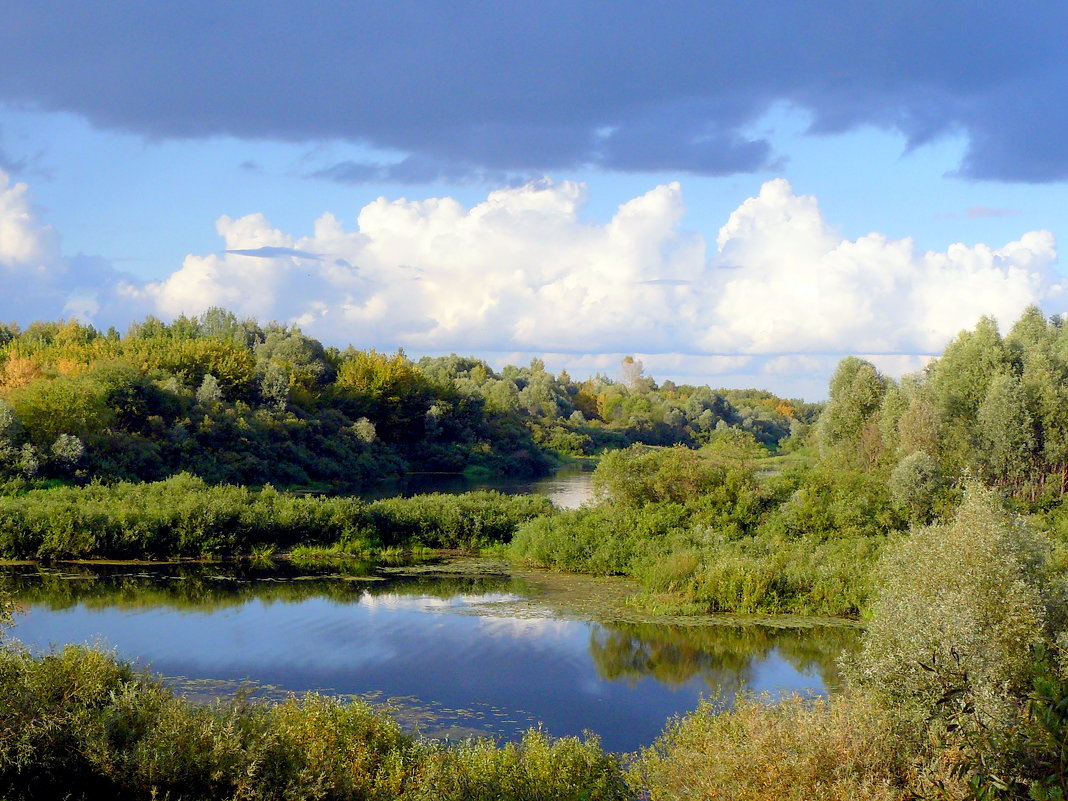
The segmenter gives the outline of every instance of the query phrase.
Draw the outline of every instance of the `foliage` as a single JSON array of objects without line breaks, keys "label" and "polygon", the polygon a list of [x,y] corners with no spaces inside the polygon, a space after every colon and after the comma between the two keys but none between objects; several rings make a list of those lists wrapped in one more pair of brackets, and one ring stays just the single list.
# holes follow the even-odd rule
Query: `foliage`
[{"label": "foliage", "polygon": [[905,782],[911,748],[907,736],[891,717],[863,697],[848,695],[829,700],[808,701],[795,696],[771,704],[772,699],[741,696],[728,712],[723,701],[704,700],[695,712],[671,723],[657,743],[643,751],[628,773],[633,788],[647,788],[649,801],[712,801],[716,799],[738,801],[771,799],[805,801],[809,799],[887,801],[906,798]]},{"label": "foliage", "polygon": [[515,558],[558,569],[602,575],[630,575],[641,581],[644,592],[635,603],[659,612],[684,613],[733,612],[789,612],[801,614],[859,615],[867,604],[871,588],[871,572],[885,541],[904,524],[891,506],[886,485],[861,472],[820,469],[758,481],[752,468],[735,458],[737,451],[632,448],[606,455],[593,476],[605,499],[598,505],[535,519],[519,527],[509,549]]},{"label": "foliage", "polygon": [[[126,336],[108,335],[73,321],[33,324],[24,331],[6,328],[0,347],[0,479],[18,475],[85,480],[155,480],[186,471],[213,483],[295,485],[350,490],[411,470],[458,472],[470,469],[529,477],[547,472],[561,455],[588,455],[634,443],[698,445],[721,425],[748,432],[767,447],[774,447],[797,426],[813,422],[818,407],[754,391],[721,391],[666,383],[660,388],[647,376],[628,384],[600,376],[581,382],[547,372],[542,362],[495,371],[482,360],[453,356],[411,361],[401,352],[327,348],[295,327],[241,320],[222,309],[210,309],[198,318],[179,317],[170,324],[151,317],[132,326]],[[51,449],[60,437],[76,437],[85,449],[76,461]]]},{"label": "foliage", "polygon": [[1031,649],[1051,641],[1052,633],[1064,625],[1068,602],[1063,583],[1048,576],[1050,545],[1044,537],[1003,511],[994,493],[972,483],[953,521],[917,530],[886,554],[880,573],[880,587],[863,648],[854,667],[856,680],[893,704],[929,717],[941,713],[947,699],[966,694],[975,710],[975,719],[995,726],[1011,718],[1015,699],[1021,698],[1030,683]]},{"label": "foliage", "polygon": [[903,458],[890,474],[889,487],[891,497],[895,505],[906,513],[911,523],[924,525],[930,521],[937,497],[943,486],[943,481],[938,463],[924,451],[918,450]]},{"label": "foliage", "polygon": [[449,746],[404,735],[394,721],[362,702],[347,702],[311,695],[274,705],[237,701],[198,708],[172,694],[159,683],[100,652],[70,647],[40,658],[10,649],[0,650],[0,790],[7,799],[120,797],[133,799],[172,798],[318,801],[322,799],[467,801],[474,799],[524,798],[533,801],[610,801],[629,798],[617,758],[603,752],[595,740],[551,739],[534,729],[520,743],[498,747],[487,741],[471,741]]},{"label": "foliage", "polygon": [[368,503],[357,499],[286,495],[269,487],[261,491],[232,486],[211,486],[193,476],[182,474],[157,483],[126,483],[36,490],[16,495],[0,495],[0,555],[7,558],[130,558],[246,554],[268,547],[283,549],[299,545],[336,544],[344,551],[357,554],[383,547],[419,545],[440,548],[472,547],[508,540],[517,525],[552,508],[544,496],[511,497],[492,492],[400,498]]},{"label": "foliage", "polygon": [[[982,477],[989,484],[1006,489],[1017,502],[1034,511],[1047,509],[1068,492],[1068,328],[1063,317],[1045,318],[1037,308],[1029,307],[1004,338],[992,318],[982,318],[972,330],[962,331],[922,373],[895,382],[879,374],[872,365],[854,357],[843,359],[831,383],[829,401],[817,427],[823,457],[836,465],[867,471],[885,481],[890,471],[917,452],[925,452],[945,481],[941,491],[937,492],[931,509],[920,509],[928,503],[899,502],[915,520],[943,513],[952,494],[944,492],[968,474]],[[909,468],[915,475],[915,458]]]},{"label": "foliage", "polygon": [[635,445],[627,449],[614,451],[604,455],[599,462],[593,478],[595,492],[609,503],[631,507],[639,507],[649,503],[666,502],[680,503],[706,495],[733,478],[729,467],[698,452],[681,446],[660,450]]},{"label": "foliage", "polygon": [[496,492],[479,491],[456,495],[436,493],[404,498],[383,499],[370,504],[367,510],[368,525],[380,542],[389,545],[420,545],[438,548],[475,548],[497,542],[508,542],[518,525],[553,511],[552,503],[543,495],[506,495]]}]

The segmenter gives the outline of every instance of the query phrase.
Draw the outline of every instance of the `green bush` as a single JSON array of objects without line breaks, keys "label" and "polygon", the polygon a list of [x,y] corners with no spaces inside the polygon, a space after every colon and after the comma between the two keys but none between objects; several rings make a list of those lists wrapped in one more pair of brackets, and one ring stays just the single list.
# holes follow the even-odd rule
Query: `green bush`
[{"label": "green bush", "polygon": [[416,544],[439,548],[471,548],[510,540],[517,526],[531,519],[552,513],[553,507],[548,498],[542,495],[507,495],[489,490],[455,495],[440,493],[385,499],[370,504],[367,515],[368,526],[385,545]]},{"label": "green bush", "polygon": [[725,704],[704,700],[696,711],[670,724],[662,737],[652,746],[643,750],[628,772],[633,790],[647,792],[649,801],[764,801],[769,798],[778,801],[896,801],[907,797],[906,779],[913,745],[887,714],[861,697],[845,696],[831,700],[806,701],[796,696],[773,704],[768,698],[742,697],[727,711]]},{"label": "green bush", "polygon": [[650,610],[667,613],[781,613],[858,616],[866,608],[872,585],[871,572],[886,540],[886,528],[853,526],[838,534],[826,530],[831,521],[820,521],[809,531],[797,528],[797,508],[820,509],[813,497],[795,501],[795,510],[784,512],[772,509],[775,492],[748,482],[726,480],[688,503],[658,502],[641,505],[602,504],[531,520],[518,528],[509,550],[513,557],[546,567],[602,575],[628,575],[639,579],[645,592],[636,602]]},{"label": "green bush", "polygon": [[995,493],[972,483],[953,521],[917,530],[888,552],[880,567],[880,585],[863,649],[854,668],[855,680],[897,706],[914,708],[921,717],[944,712],[947,699],[962,699],[974,709],[974,719],[985,724],[1003,722],[1010,717],[1031,684],[1032,649],[1051,641],[1054,632],[1063,628],[1068,602],[1063,581],[1050,579],[1048,568],[1050,544],[1046,538],[1004,511]]},{"label": "green bush", "polygon": [[362,702],[348,702],[312,695],[275,704],[236,701],[197,707],[177,697],[157,682],[100,652],[71,647],[40,658],[8,648],[0,650],[0,796],[11,801],[52,798],[197,799],[320,801],[465,801],[510,798],[536,801],[623,801],[629,797],[618,760],[601,749],[595,740],[553,739],[533,729],[518,743],[498,747],[487,740],[448,745],[404,735],[396,722]]},{"label": "green bush", "polygon": [[234,486],[213,486],[184,473],[161,482],[66,487],[0,496],[0,556],[8,558],[131,558],[245,554],[266,549],[284,550],[300,545],[336,545],[356,554],[384,546],[466,548],[508,540],[517,524],[553,510],[545,496],[506,496],[491,492],[390,499],[369,504],[357,498],[287,495],[270,488],[255,490]]}]

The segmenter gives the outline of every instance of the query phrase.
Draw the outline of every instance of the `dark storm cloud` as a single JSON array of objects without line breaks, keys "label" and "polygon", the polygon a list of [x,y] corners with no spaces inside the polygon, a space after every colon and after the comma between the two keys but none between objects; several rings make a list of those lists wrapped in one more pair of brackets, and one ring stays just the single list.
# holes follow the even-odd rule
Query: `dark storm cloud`
[{"label": "dark storm cloud", "polygon": [[101,0],[8,0],[0,32],[0,98],[35,108],[75,111],[101,126],[157,137],[235,136],[303,141],[341,139],[412,154],[414,165],[340,164],[323,172],[336,180],[441,180],[457,169],[465,175],[595,165],[624,170],[676,170],[713,175],[761,169],[776,159],[767,142],[742,132],[777,100],[796,103],[812,112],[814,132],[837,132],[872,124],[902,131],[912,147],[947,133],[965,132],[971,144],[959,171],[970,177],[1043,182],[1068,178],[1068,50],[1062,46],[1068,5],[1056,1],[1014,4],[916,0],[731,2],[652,3],[564,0],[538,2],[361,2],[341,1],[222,3],[212,0],[165,3],[117,3]]}]

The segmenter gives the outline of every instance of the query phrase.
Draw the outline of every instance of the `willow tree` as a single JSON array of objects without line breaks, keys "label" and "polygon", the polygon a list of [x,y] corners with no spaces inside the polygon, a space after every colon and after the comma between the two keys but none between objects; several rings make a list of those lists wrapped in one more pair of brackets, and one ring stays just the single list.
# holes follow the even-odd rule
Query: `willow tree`
[{"label": "willow tree", "polygon": [[977,412],[976,450],[983,470],[988,479],[998,484],[1019,487],[1027,480],[1032,466],[1035,443],[1033,420],[1028,410],[1019,378],[1010,373],[993,377],[984,399]]},{"label": "willow tree", "polygon": [[851,356],[840,362],[830,382],[828,402],[818,421],[818,439],[821,451],[825,455],[837,450],[853,458],[861,449],[860,444],[866,427],[875,425],[874,416],[882,404],[889,383],[870,362]]}]

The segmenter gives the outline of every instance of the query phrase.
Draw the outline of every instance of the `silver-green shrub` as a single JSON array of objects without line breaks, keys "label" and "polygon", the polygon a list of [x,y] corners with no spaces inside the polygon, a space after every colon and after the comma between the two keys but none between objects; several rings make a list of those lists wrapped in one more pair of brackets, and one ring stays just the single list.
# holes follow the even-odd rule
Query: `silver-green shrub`
[{"label": "silver-green shrub", "polygon": [[944,483],[940,469],[936,461],[923,450],[918,450],[903,458],[890,474],[888,485],[893,503],[904,512],[912,523],[920,524],[929,522],[936,498]]},{"label": "silver-green shrub", "polygon": [[891,704],[933,717],[951,700],[966,699],[977,721],[997,722],[1014,709],[1029,685],[1032,648],[1050,642],[1064,620],[1066,600],[1062,582],[1049,580],[1047,566],[1050,550],[1049,541],[1022,521],[1006,513],[994,492],[972,483],[953,521],[918,529],[884,556],[880,568],[880,588],[860,655],[852,668],[854,681],[873,689]]}]

